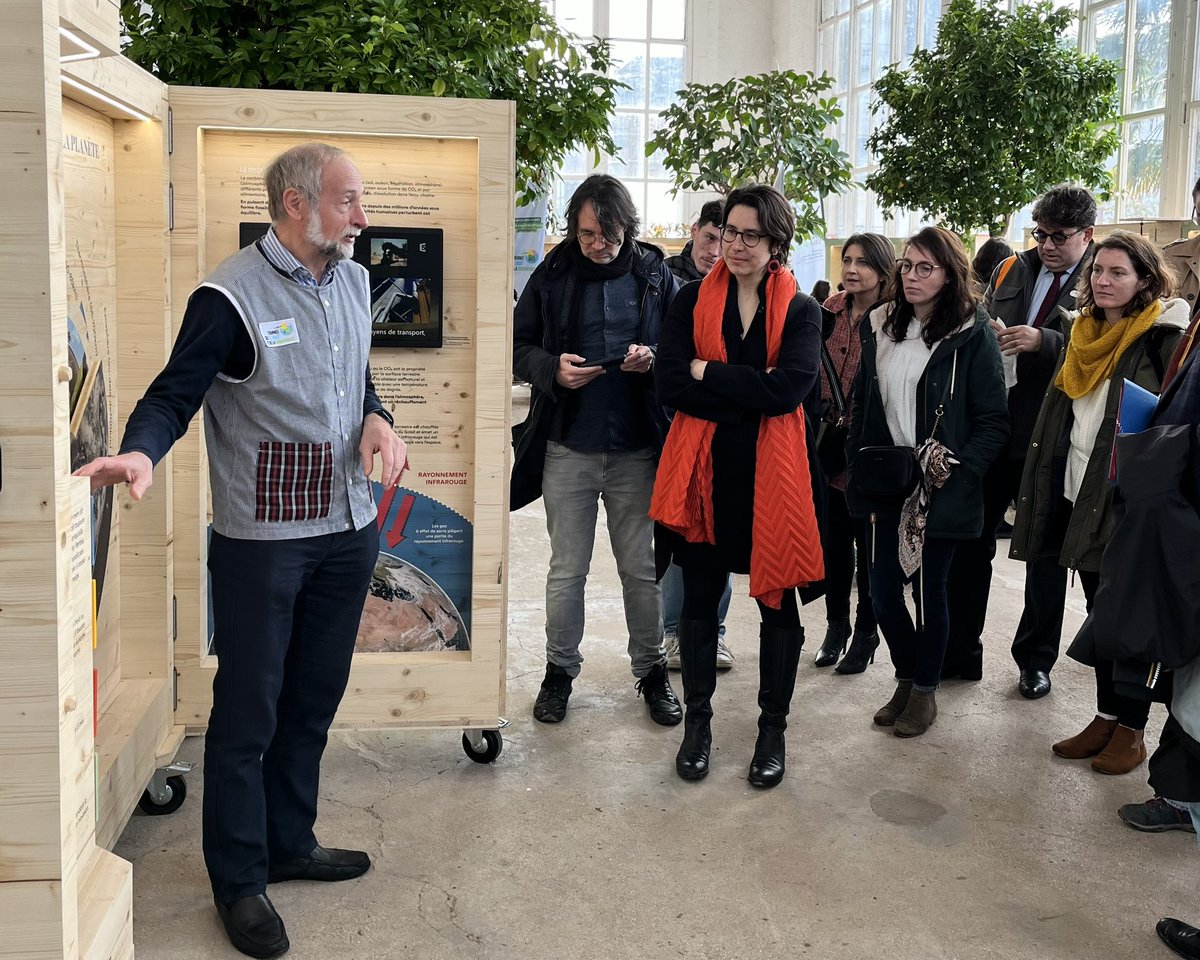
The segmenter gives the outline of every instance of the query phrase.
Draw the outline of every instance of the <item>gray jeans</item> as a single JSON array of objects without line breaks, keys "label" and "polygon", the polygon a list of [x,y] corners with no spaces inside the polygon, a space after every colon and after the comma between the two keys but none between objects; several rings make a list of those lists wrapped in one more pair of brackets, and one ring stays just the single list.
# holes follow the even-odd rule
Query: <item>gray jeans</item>
[{"label": "gray jeans", "polygon": [[554,442],[548,443],[542,485],[551,550],[546,592],[547,660],[564,669],[571,677],[578,677],[583,659],[579,650],[584,631],[584,593],[594,545],[599,499],[604,501],[610,539],[622,586],[629,652],[634,677],[643,677],[664,658],[659,586],[654,582],[653,525],[648,513],[657,460],[652,449],[603,453],[580,453]]}]

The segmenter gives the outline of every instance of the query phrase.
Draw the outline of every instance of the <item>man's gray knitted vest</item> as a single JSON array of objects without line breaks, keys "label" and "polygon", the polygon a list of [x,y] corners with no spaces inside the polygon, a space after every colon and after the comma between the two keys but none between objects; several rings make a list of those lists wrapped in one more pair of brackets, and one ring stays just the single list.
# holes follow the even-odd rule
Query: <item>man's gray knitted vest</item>
[{"label": "man's gray knitted vest", "polygon": [[374,519],[375,509],[359,456],[370,333],[369,286],[366,268],[347,260],[338,264],[331,284],[310,288],[278,272],[252,244],[222,262],[202,285],[221,291],[238,310],[254,342],[256,361],[250,376],[239,381],[220,374],[206,393],[204,404],[214,531],[231,538],[263,540],[291,539],[362,528]]}]

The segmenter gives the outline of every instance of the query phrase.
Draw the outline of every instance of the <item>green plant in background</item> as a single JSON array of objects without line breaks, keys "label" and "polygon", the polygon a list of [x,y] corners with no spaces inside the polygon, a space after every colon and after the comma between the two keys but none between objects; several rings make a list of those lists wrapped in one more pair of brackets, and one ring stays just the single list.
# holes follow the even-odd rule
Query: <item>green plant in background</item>
[{"label": "green plant in background", "polygon": [[607,42],[596,38],[584,41],[563,32],[538,0],[259,0],[121,0],[127,56],[169,84],[513,100],[517,105],[516,155],[518,203],[528,202],[553,176],[570,150],[581,148],[616,153],[608,127],[620,82],[608,76],[611,60]]},{"label": "green plant in background", "polygon": [[1020,6],[1013,14],[973,0],[952,0],[940,23],[935,49],[916,51],[907,70],[893,64],[876,83],[872,112],[883,119],[867,140],[879,166],[865,181],[885,208],[922,210],[966,237],[983,228],[993,235],[1003,234],[1012,215],[1051,186],[1067,180],[1084,183],[1106,201],[1112,195],[1111,158],[1119,146],[1119,64],[1077,51],[1068,31],[1077,15],[1046,0]]},{"label": "green plant in background", "polygon": [[797,213],[797,240],[824,234],[823,197],[847,189],[852,181],[849,159],[828,132],[842,115],[835,98],[822,96],[832,87],[833,78],[789,71],[774,71],[715,84],[687,84],[678,94],[676,103],[658,115],[666,122],[646,144],[646,155],[662,152],[662,164],[674,177],[675,189],[711,190],[725,195],[738,185],[756,181],[776,185],[793,203]]}]

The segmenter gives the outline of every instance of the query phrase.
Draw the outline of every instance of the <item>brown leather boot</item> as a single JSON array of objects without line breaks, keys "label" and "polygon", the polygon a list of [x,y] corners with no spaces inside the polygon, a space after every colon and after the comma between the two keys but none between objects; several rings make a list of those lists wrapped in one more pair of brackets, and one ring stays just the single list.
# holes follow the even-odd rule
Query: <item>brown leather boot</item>
[{"label": "brown leather boot", "polygon": [[1076,735],[1053,744],[1052,749],[1055,754],[1066,759],[1082,759],[1095,756],[1105,749],[1118,726],[1115,720],[1109,720],[1096,716],[1083,731]]},{"label": "brown leather boot", "polygon": [[894,725],[894,735],[898,737],[913,737],[922,735],[927,731],[937,717],[937,708],[934,691],[924,692],[912,690],[904,709],[897,718]]},{"label": "brown leather boot", "polygon": [[1095,771],[1110,775],[1120,775],[1129,773],[1145,761],[1147,754],[1144,743],[1142,730],[1135,730],[1118,724],[1107,746],[1092,760],[1091,766]]},{"label": "brown leather boot", "polygon": [[902,680],[897,682],[897,688],[889,702],[877,711],[874,716],[874,723],[883,726],[893,726],[899,716],[903,711],[908,701],[912,691],[913,681],[909,680]]}]

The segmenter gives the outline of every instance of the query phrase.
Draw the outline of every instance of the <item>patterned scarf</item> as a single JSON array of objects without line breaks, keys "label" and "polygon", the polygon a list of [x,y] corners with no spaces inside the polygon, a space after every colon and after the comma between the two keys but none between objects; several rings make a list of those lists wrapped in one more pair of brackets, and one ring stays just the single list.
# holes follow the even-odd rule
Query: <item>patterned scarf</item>
[{"label": "patterned scarf", "polygon": [[[804,412],[802,408],[780,416],[762,416],[757,441],[749,594],[776,610],[780,608],[784,590],[824,579],[823,556],[817,527],[807,455]],[[716,423],[676,412],[659,464],[649,516],[691,542],[715,543],[712,496],[713,482],[712,442]],[[728,268],[720,259],[702,282],[693,316],[693,335],[696,358],[725,363],[727,358],[722,330],[726,299],[730,289]],[[769,277],[766,288],[767,367],[777,365],[788,308],[798,289],[794,276],[786,269],[780,269]]]},{"label": "patterned scarf", "polygon": [[1112,375],[1121,356],[1134,342],[1151,328],[1163,311],[1163,302],[1156,299],[1140,313],[1125,317],[1113,324],[1093,316],[1089,307],[1074,320],[1063,363],[1054,384],[1073,400],[1083,397]]},{"label": "patterned scarf", "polygon": [[899,528],[899,561],[906,578],[911,577],[921,566],[927,523],[927,518],[933,490],[941,488],[948,480],[952,467],[959,465],[949,449],[940,442],[930,437],[917,446],[915,450],[921,477],[917,486],[904,503],[901,513]]}]

